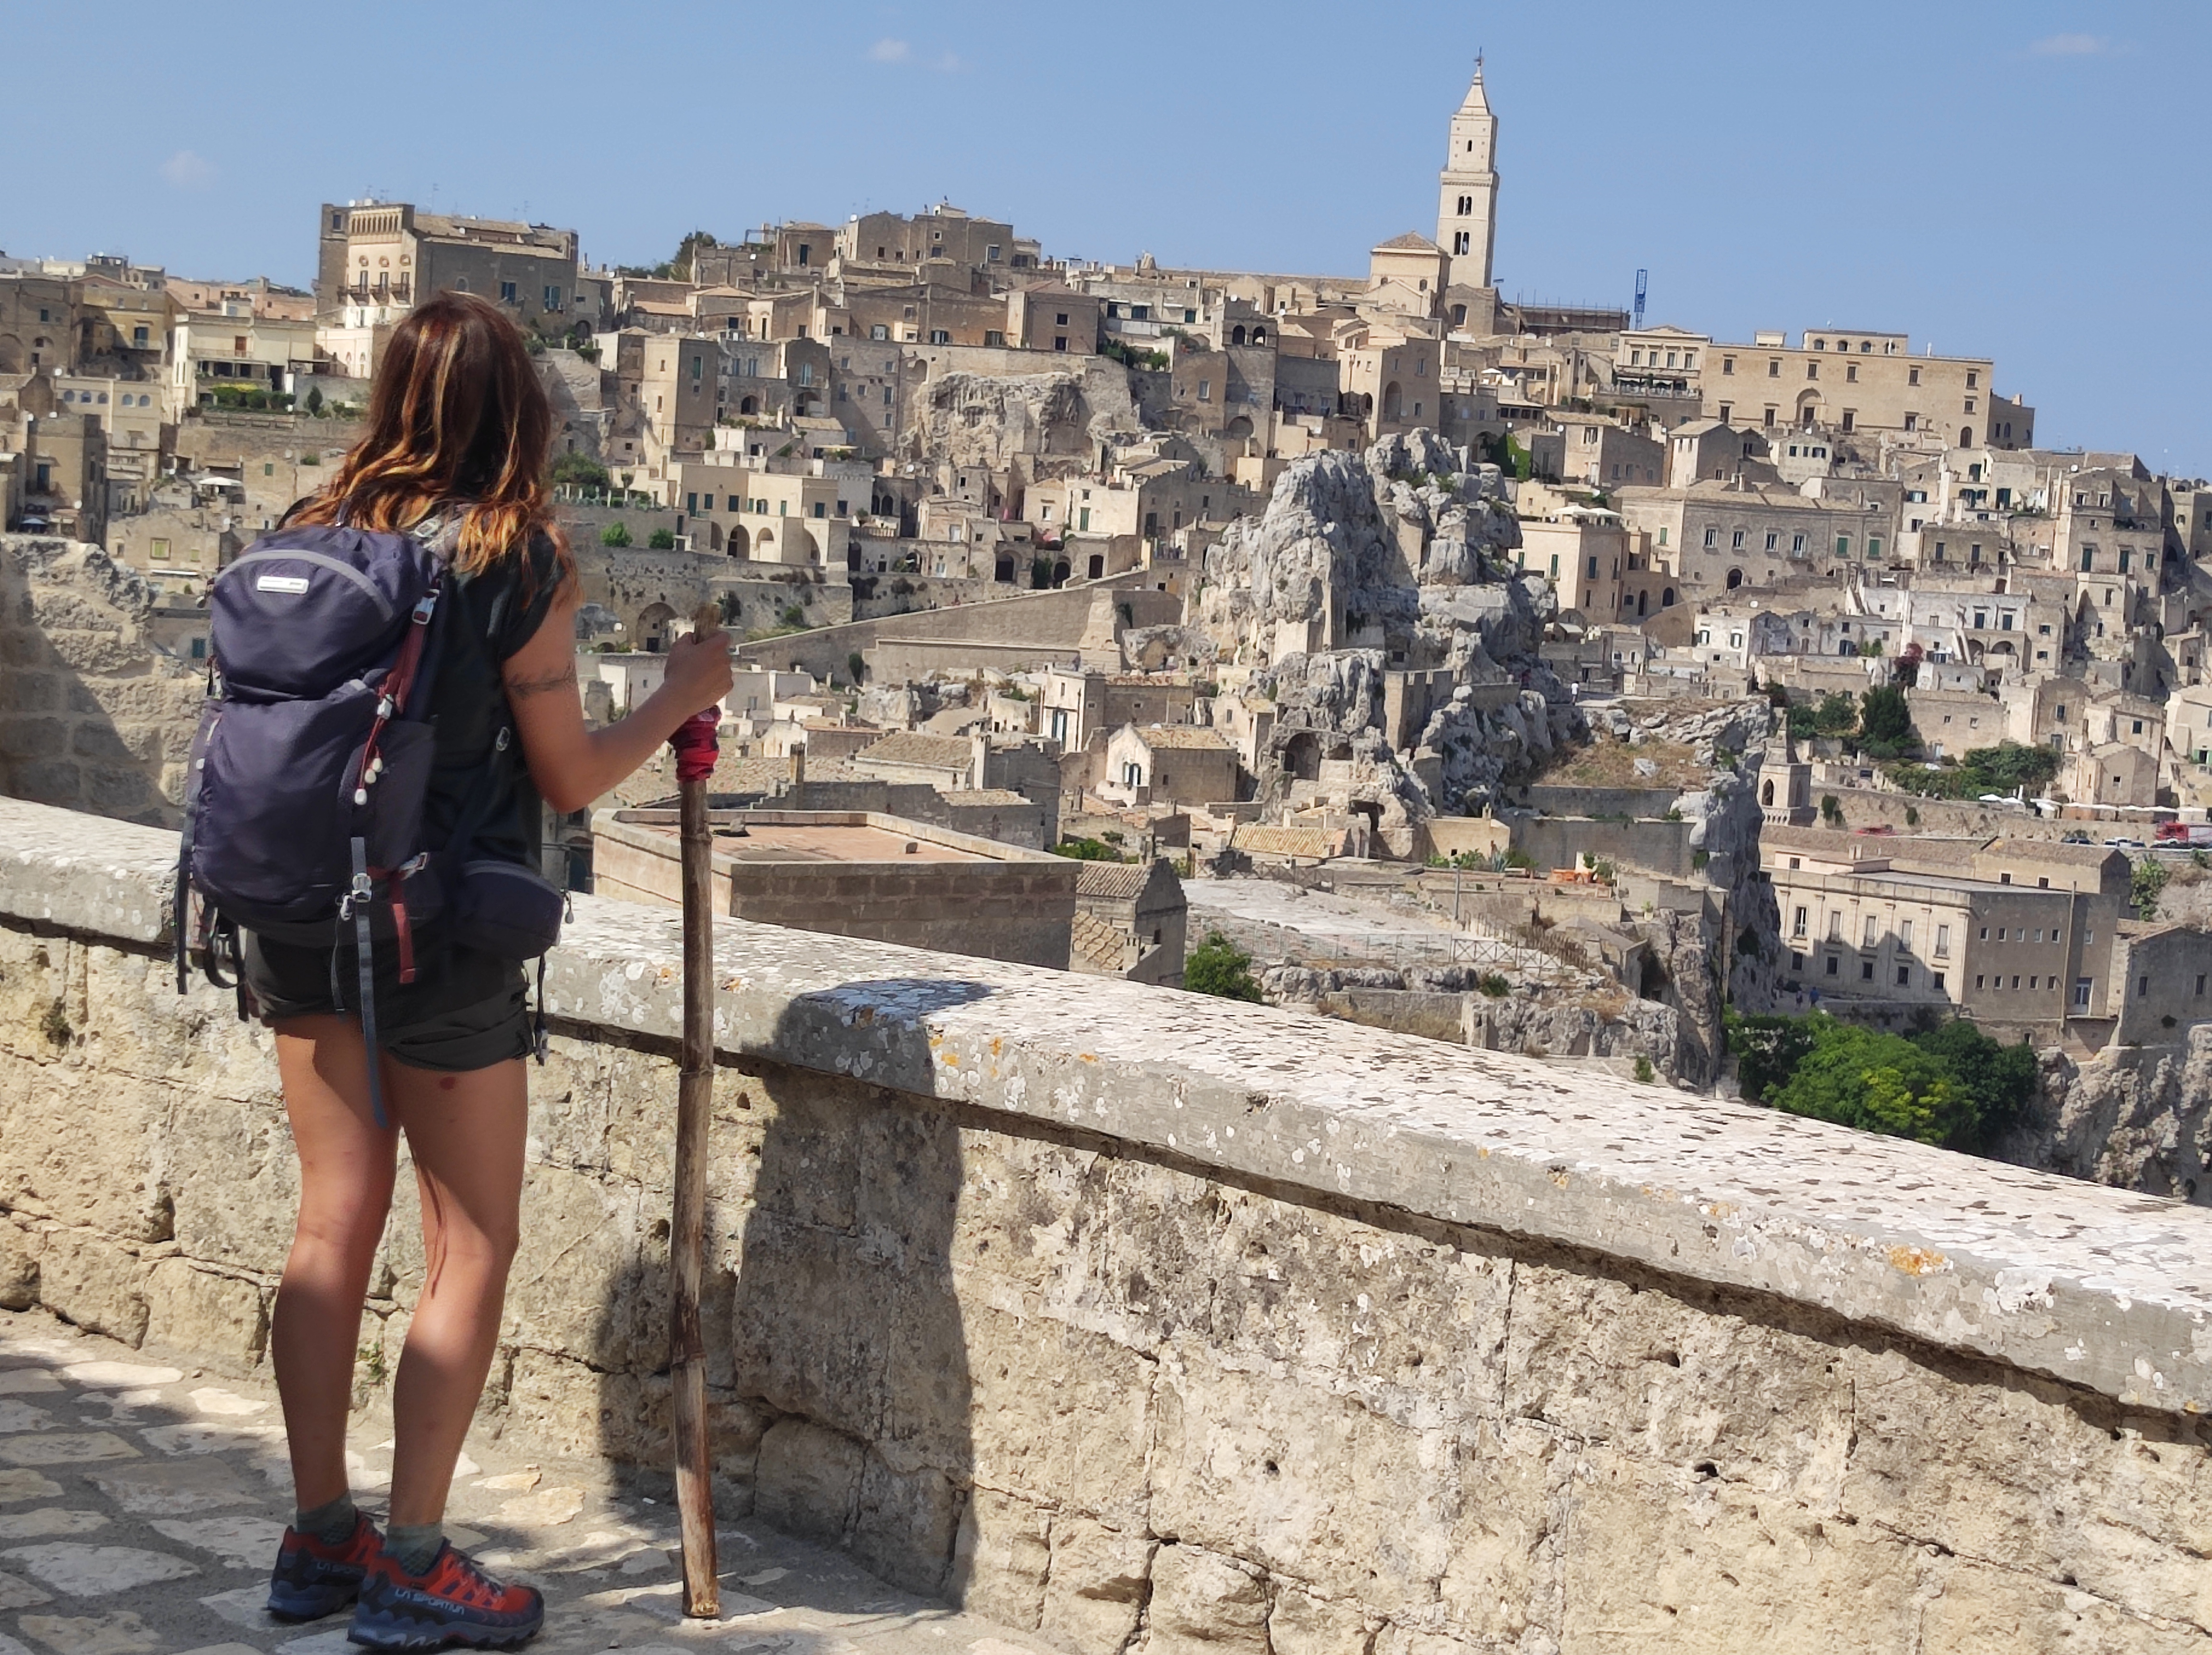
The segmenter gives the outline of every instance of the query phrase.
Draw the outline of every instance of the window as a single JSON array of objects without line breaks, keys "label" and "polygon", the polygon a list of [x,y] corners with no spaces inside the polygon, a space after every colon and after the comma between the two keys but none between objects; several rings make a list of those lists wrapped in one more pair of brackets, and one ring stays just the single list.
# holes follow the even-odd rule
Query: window
[{"label": "window", "polygon": [[1211,383],[1209,379],[1202,379],[1198,381],[1197,400],[1202,403],[1211,401]]},{"label": "window", "polygon": [[1910,977],[1910,966],[1899,964],[1895,969],[1895,978],[1896,985],[1901,987],[1909,985]]},{"label": "window", "polygon": [[928,334],[928,343],[933,345],[945,345],[951,343],[949,330],[942,329],[931,329]]},{"label": "window", "polygon": [[1913,922],[1910,919],[1904,919],[1899,924],[1898,945],[1900,950],[1908,953],[1911,950],[1913,941]]},{"label": "window", "polygon": [[1003,348],[1006,342],[1004,331],[998,330],[987,330],[985,333],[985,345],[989,348]]},{"label": "window", "polygon": [[518,302],[518,283],[512,282],[501,282],[500,285],[500,297],[501,302],[511,304]]},{"label": "window", "polygon": [[1850,540],[1849,535],[1840,535],[1836,538],[1835,553],[1838,557],[1848,557],[1850,554]]},{"label": "window", "polygon": [[1793,937],[1803,938],[1808,935],[1808,912],[1805,906],[1800,906],[1794,910]]},{"label": "window", "polygon": [[1771,359],[1769,366],[1769,378],[1780,378],[1780,363],[1778,359]]},{"label": "window", "polygon": [[1839,975],[1840,957],[1832,954],[1826,956],[1826,974],[1832,977]]},{"label": "window", "polygon": [[1875,946],[1877,939],[1877,919],[1870,915],[1865,918],[1863,929],[1863,946],[1869,949]]},{"label": "window", "polygon": [[889,337],[889,327],[882,323],[870,325],[869,336],[872,341],[887,341]]},{"label": "window", "polygon": [[1856,363],[1846,366],[1846,379],[1848,382],[1856,382],[1858,379],[1858,368]]},{"label": "window", "polygon": [[2074,985],[2073,1003],[2076,1010],[2087,1010],[2090,1006],[2094,979],[2088,978],[2076,978]]},{"label": "window", "polygon": [[1843,916],[1840,912],[1832,912],[1829,916],[1828,941],[1840,943],[1843,936]]},{"label": "window", "polygon": [[544,290],[544,308],[549,312],[560,310],[562,306],[562,288],[556,285],[547,285]]},{"label": "window", "polygon": [[1068,313],[1056,313],[1055,326],[1065,327],[1069,324],[1069,318]]},{"label": "window", "polygon": [[1733,531],[1731,537],[1731,549],[1740,550],[1744,547],[1746,536],[1744,530],[1739,529]]},{"label": "window", "polygon": [[1929,984],[1932,990],[1937,992],[1942,992],[1945,989],[1945,973],[1942,972],[1935,972],[1930,973]]},{"label": "window", "polygon": [[1718,542],[1718,529],[1714,526],[1707,526],[1704,532],[1703,545],[1707,549],[1717,548]]},{"label": "window", "polygon": [[1936,929],[1934,955],[1938,959],[1948,957],[1950,927],[1947,924],[1939,924]]},{"label": "window", "polygon": [[1808,381],[1818,380],[1819,363],[1808,361],[1806,365],[1807,370],[1806,378]]},{"label": "window", "polygon": [[1881,556],[1882,541],[1879,536],[1871,536],[1868,538],[1866,556],[1870,561],[1877,560]]},{"label": "window", "polygon": [[1735,358],[1732,355],[1723,355],[1722,371],[1723,376],[1734,376]]},{"label": "window", "polygon": [[1875,963],[1871,959],[1861,961],[1860,980],[1869,982],[1874,979],[1875,971]]}]

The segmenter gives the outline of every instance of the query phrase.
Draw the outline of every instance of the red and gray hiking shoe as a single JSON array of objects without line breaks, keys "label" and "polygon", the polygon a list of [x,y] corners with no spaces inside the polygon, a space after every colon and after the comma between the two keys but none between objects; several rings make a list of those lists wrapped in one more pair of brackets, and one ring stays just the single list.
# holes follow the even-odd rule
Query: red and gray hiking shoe
[{"label": "red and gray hiking shoe", "polygon": [[538,1634],[544,1622],[544,1600],[535,1587],[507,1585],[484,1573],[471,1558],[445,1542],[426,1571],[417,1577],[403,1573],[395,1561],[380,1550],[363,1579],[349,1640],[355,1644],[383,1650],[430,1650],[454,1645],[490,1649],[514,1649]]},{"label": "red and gray hiking shoe", "polygon": [[380,1537],[366,1514],[357,1514],[355,1528],[347,1538],[334,1544],[287,1527],[272,1576],[267,1609],[274,1617],[301,1622],[325,1616],[355,1601],[369,1563],[380,1553]]}]

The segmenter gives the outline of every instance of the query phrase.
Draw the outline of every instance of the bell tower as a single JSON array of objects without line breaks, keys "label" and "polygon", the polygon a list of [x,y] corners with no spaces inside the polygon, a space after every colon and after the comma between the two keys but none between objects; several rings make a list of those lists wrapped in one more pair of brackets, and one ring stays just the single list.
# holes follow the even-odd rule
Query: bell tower
[{"label": "bell tower", "polygon": [[1451,118],[1449,154],[1440,178],[1440,204],[1437,243],[1449,256],[1446,281],[1449,286],[1487,288],[1492,286],[1496,200],[1499,180],[1494,167],[1497,121],[1486,100],[1481,58],[1478,56],[1474,77],[1465,100]]}]

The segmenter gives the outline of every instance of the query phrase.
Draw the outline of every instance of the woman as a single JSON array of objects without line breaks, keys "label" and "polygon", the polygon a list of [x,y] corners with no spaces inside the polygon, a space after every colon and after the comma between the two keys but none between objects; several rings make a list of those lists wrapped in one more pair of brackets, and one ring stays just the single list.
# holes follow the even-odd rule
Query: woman
[{"label": "woman", "polygon": [[[273,1313],[271,1350],[285,1416],[298,1512],[280,1547],[269,1607],[293,1620],[326,1616],[358,1597],[351,1639],[380,1648],[514,1645],[535,1634],[544,1616],[538,1592],[493,1581],[441,1535],[449,1485],[495,1348],[517,1230],[526,1126],[526,1057],[533,1044],[520,967],[434,932],[418,948],[415,980],[403,985],[386,949],[376,992],[380,1073],[393,1126],[380,1127],[372,1110],[361,1023],[337,1007],[331,954],[246,936],[244,981],[274,1033],[285,1103],[301,1168],[300,1216]],[[516,326],[482,298],[441,293],[396,329],[369,406],[369,429],[325,490],[295,507],[289,521],[404,530],[436,516],[449,550],[449,631],[433,688],[437,757],[424,842],[441,845],[487,774],[501,791],[471,853],[529,860],[538,838],[532,790],[562,813],[586,807],[651,757],[685,718],[720,700],[732,682],[726,639],[718,630],[676,642],[662,687],[625,719],[595,732],[586,728],[574,661],[574,566],[552,517],[546,478],[553,412]],[[387,1530],[381,1535],[352,1505],[345,1463],[345,1430],[367,1284],[391,1203],[399,1131],[407,1137],[420,1195],[426,1272],[393,1383],[395,1446]],[[511,729],[528,773],[507,750]]]}]

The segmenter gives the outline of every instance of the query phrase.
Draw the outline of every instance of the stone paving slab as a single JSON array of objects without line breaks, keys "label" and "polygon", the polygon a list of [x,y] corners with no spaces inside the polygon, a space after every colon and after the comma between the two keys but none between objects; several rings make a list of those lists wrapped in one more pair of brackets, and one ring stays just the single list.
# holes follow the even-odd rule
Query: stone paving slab
[{"label": "stone paving slab", "polygon": [[[277,1622],[264,1614],[267,1574],[290,1508],[289,1472],[272,1384],[222,1377],[185,1359],[134,1351],[37,1312],[0,1312],[0,1655],[351,1655],[343,1615],[301,1627]],[[883,1584],[844,1557],[745,1519],[720,1525],[724,1618],[712,1624],[680,1616],[676,1515],[668,1501],[638,1491],[667,1480],[605,1464],[527,1456],[472,1435],[455,1482],[447,1532],[500,1574],[540,1586],[548,1599],[547,1629],[531,1647],[554,1655],[616,1649],[662,1655],[1048,1655],[1040,1641]],[[392,1451],[388,1424],[356,1424],[356,1497],[380,1519]]]}]

